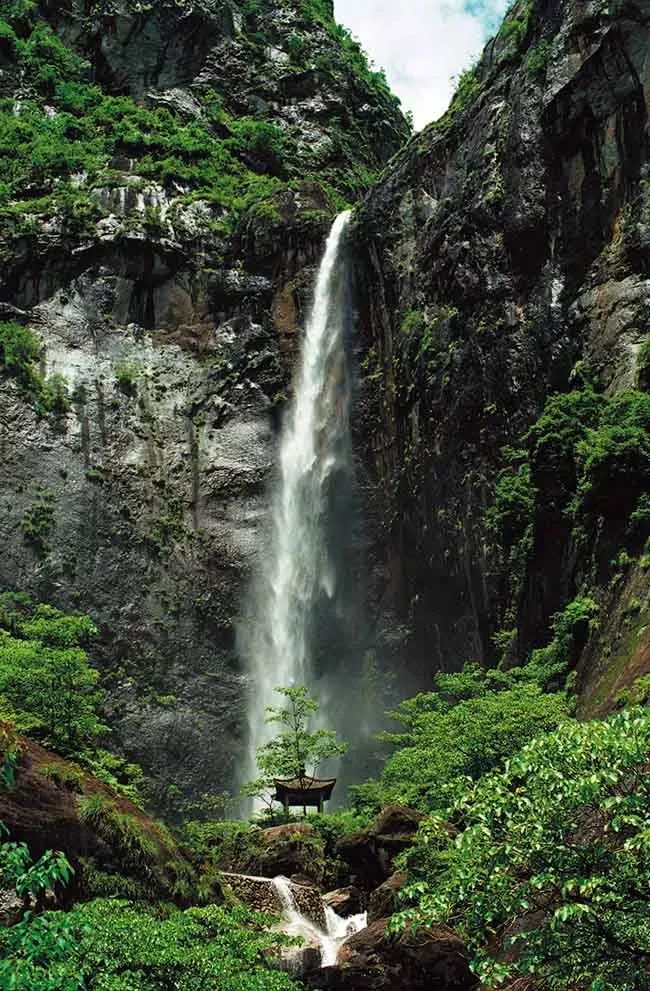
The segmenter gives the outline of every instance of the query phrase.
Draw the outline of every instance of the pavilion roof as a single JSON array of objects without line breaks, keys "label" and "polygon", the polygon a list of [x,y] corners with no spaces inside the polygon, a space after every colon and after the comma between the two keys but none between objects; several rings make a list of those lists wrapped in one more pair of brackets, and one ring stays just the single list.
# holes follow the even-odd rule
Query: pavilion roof
[{"label": "pavilion roof", "polygon": [[321,793],[327,798],[330,796],[336,783],[336,779],[322,779],[305,775],[304,777],[298,777],[291,779],[275,779],[275,784],[278,795],[285,793],[311,795],[316,795]]}]

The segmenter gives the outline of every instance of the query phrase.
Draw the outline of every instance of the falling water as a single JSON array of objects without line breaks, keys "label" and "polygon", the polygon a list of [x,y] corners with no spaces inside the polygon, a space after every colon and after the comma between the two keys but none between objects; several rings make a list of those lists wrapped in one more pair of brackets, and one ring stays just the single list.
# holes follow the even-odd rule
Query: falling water
[{"label": "falling water", "polygon": [[[283,931],[291,936],[300,938],[307,947],[316,945],[320,952],[320,964],[322,968],[334,966],[337,962],[338,950],[351,936],[365,928],[367,924],[367,912],[347,918],[340,917],[328,905],[325,909],[326,930],[322,930],[300,912],[293,893],[291,883],[286,877],[278,876],[271,883],[282,906],[284,919]],[[302,964],[302,950],[288,954],[287,961],[290,969],[295,969],[299,974]]]},{"label": "falling water", "polygon": [[294,394],[283,425],[279,458],[279,478],[272,509],[272,525],[265,557],[249,613],[244,648],[250,663],[253,682],[249,712],[249,773],[254,771],[256,750],[268,739],[268,728],[264,723],[266,707],[279,704],[276,687],[304,683],[313,690],[314,630],[323,601],[335,607],[340,590],[337,541],[332,538],[332,515],[352,472],[349,413],[350,392],[345,346],[345,331],[349,313],[344,241],[351,214],[345,211],[333,224],[319,269],[296,377]]}]

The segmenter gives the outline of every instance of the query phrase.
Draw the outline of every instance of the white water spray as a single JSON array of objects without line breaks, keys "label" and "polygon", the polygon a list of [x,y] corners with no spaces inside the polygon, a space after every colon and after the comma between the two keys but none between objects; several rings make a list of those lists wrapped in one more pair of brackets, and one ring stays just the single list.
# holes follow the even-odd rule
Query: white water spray
[{"label": "white water spray", "polygon": [[[365,928],[367,924],[367,912],[347,918],[340,917],[327,905],[325,909],[327,929],[323,931],[301,913],[297,905],[292,889],[291,883],[287,878],[280,876],[273,880],[272,885],[282,906],[284,919],[283,931],[289,935],[300,938],[308,946],[317,946],[320,951],[320,964],[322,968],[335,966],[339,949],[351,936]],[[300,971],[302,962],[300,949],[289,957],[289,963],[294,962],[296,972]]]},{"label": "white water spray", "polygon": [[255,752],[269,738],[265,720],[266,707],[278,704],[275,687],[300,683],[313,689],[313,635],[319,603],[335,603],[340,590],[336,550],[332,545],[328,523],[333,500],[352,473],[349,412],[350,392],[345,345],[345,333],[348,311],[344,241],[351,214],[347,211],[337,218],[330,233],[318,273],[311,310],[304,337],[293,397],[283,427],[280,449],[278,485],[273,505],[270,539],[251,606],[243,641],[253,680],[249,713],[248,774],[255,777]]}]

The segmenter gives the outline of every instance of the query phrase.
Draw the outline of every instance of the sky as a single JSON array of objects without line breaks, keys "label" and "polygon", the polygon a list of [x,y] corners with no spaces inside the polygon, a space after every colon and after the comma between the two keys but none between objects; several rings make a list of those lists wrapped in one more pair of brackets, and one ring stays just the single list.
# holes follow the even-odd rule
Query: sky
[{"label": "sky", "polygon": [[394,92],[400,97],[404,110],[412,111],[416,130],[436,119],[446,110],[454,89],[454,79],[480,52],[485,42],[496,30],[511,0],[335,0],[336,19],[350,29],[360,42],[377,68],[383,68]]}]

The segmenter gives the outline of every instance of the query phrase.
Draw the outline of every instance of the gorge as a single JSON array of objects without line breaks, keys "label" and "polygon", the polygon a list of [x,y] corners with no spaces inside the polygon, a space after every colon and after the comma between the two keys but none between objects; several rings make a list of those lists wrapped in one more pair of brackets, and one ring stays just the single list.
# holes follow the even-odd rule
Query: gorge
[{"label": "gorge", "polygon": [[[480,991],[650,991],[647,768],[650,764],[650,0],[517,0],[475,64],[460,74],[448,112],[416,134],[384,78],[334,16],[332,0],[6,0],[0,7],[0,910],[0,990],[21,991]],[[238,786],[255,777],[258,748],[283,744],[264,712],[285,702],[274,689],[304,686],[321,708],[295,730],[291,773],[302,779],[304,742],[335,729],[349,750],[322,772],[339,778],[328,813],[286,813],[274,801],[243,811]]]}]

